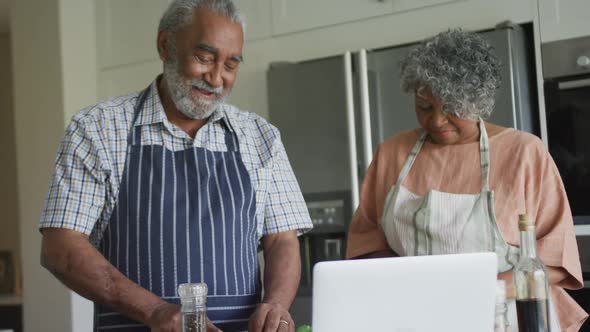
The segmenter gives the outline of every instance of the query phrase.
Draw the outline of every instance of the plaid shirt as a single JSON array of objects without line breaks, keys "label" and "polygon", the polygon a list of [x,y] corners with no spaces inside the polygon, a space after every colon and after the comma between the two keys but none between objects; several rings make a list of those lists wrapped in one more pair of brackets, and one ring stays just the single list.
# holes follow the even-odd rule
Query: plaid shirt
[{"label": "plaid shirt", "polygon": [[[131,94],[102,102],[82,110],[73,117],[58,151],[53,174],[40,223],[40,228],[62,228],[75,230],[90,236],[92,244],[98,245],[116,204],[124,167],[128,145],[127,141],[139,93]],[[292,170],[277,129],[262,118],[252,113],[243,112],[228,104],[221,105],[193,138],[167,120],[157,89],[157,84],[155,80],[149,87],[149,93],[134,125],[141,126],[142,140],[140,145],[161,145],[170,150],[175,151],[198,147],[214,151],[227,151],[224,137],[226,128],[237,134],[241,156],[250,175],[256,195],[256,220],[259,240],[263,235],[297,229],[301,234],[313,227],[298,184]]]}]

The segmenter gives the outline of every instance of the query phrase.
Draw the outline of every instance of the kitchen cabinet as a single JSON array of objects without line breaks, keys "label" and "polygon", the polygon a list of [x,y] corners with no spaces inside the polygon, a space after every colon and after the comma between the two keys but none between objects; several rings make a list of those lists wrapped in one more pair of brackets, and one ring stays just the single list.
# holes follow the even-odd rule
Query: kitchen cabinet
[{"label": "kitchen cabinet", "polygon": [[558,40],[567,39],[590,35],[590,25],[588,22],[588,13],[590,13],[590,1],[586,0],[538,0],[540,31],[541,42],[549,42]]},{"label": "kitchen cabinet", "polygon": [[392,0],[393,9],[393,13],[396,13],[404,11],[412,10],[420,8],[432,6],[439,5],[447,3],[461,1],[466,1],[464,0]]},{"label": "kitchen cabinet", "polygon": [[276,35],[300,31],[332,25],[405,11],[445,3],[466,0],[347,0],[272,0],[272,20],[273,34]]},{"label": "kitchen cabinet", "polygon": [[[171,0],[95,0],[96,8],[96,14],[98,61],[99,68],[108,68],[137,63],[158,60],[158,55],[156,49],[156,39],[159,21],[162,15],[169,4]],[[246,18],[247,22],[245,40],[259,39],[271,36],[271,0],[240,0],[238,4],[241,11]]]},{"label": "kitchen cabinet", "polygon": [[156,49],[156,40],[159,21],[162,14],[169,3],[169,0],[95,0],[96,8],[96,14],[98,65],[100,69],[159,59]]},{"label": "kitchen cabinet", "polygon": [[271,27],[271,0],[239,0],[238,5],[241,12],[245,17],[246,21],[246,28],[245,39],[246,41],[266,38],[271,36],[272,32]]}]

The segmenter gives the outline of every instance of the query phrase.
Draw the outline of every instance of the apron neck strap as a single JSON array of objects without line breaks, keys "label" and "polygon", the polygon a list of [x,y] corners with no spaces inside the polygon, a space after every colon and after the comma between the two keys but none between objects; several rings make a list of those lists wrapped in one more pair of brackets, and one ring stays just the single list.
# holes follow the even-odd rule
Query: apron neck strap
[{"label": "apron neck strap", "polygon": [[225,113],[224,116],[225,118],[219,120],[224,123],[222,124],[225,129],[225,140],[226,146],[228,151],[236,152],[240,152],[239,142],[238,141],[237,133],[232,127],[227,113]]},{"label": "apron neck strap", "polygon": [[489,141],[484,121],[479,117],[480,139],[480,162],[482,178],[482,191],[489,191],[489,167],[490,163],[489,146]]},{"label": "apron neck strap", "polygon": [[128,145],[133,145],[141,143],[141,130],[135,130],[135,123],[140,113],[151,90],[151,85],[146,88],[146,89],[142,90],[138,96],[138,100],[134,109],[133,119],[130,132],[128,136]]},{"label": "apron neck strap", "polygon": [[[131,130],[128,136],[128,145],[136,145],[141,144],[141,130],[136,130],[135,123],[144,105],[147,98],[151,91],[151,85],[146,88],[147,89],[142,90],[138,96],[138,100],[134,109],[134,112]],[[226,118],[219,121],[224,122],[225,132],[225,141],[228,151],[236,152],[240,151],[239,145],[237,137],[237,133],[230,127],[229,121],[227,118],[227,114],[223,114]]]},{"label": "apron neck strap", "polygon": [[422,147],[427,137],[427,132],[424,132],[413,147],[408,158],[406,160],[396,182],[396,187],[400,187],[403,182],[407,176],[413,164],[416,159],[418,153]]}]

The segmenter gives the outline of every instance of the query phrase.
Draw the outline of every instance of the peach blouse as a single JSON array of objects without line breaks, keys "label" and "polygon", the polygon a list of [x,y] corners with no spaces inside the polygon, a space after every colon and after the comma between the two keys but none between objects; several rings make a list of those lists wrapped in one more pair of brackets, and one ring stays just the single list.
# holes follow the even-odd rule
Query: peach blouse
[{"label": "peach blouse", "polygon": [[[568,275],[564,280],[549,286],[563,332],[577,331],[588,316],[580,306],[564,291],[564,287],[575,289],[583,286],[580,262],[571,212],[563,184],[556,166],[542,141],[533,135],[512,129],[504,129],[490,137],[490,189],[494,191],[494,206],[499,229],[507,244],[519,246],[518,215],[526,212],[535,220],[537,236],[537,254],[547,266],[564,268]],[[360,203],[350,226],[347,247],[347,257],[352,258],[389,248],[380,224],[386,197],[393,186],[410,151],[422,133],[422,128],[398,133],[380,145],[369,168],[362,187]],[[453,193],[475,194],[480,192],[482,183],[479,156],[479,142],[456,145],[440,145],[426,141],[408,175],[403,185],[417,195],[424,195],[429,189]]]}]

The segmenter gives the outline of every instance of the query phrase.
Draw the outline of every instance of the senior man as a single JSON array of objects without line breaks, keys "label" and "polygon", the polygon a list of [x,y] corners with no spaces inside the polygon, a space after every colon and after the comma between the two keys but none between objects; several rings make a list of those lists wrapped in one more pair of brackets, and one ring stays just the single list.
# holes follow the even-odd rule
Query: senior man
[{"label": "senior man", "polygon": [[[243,112],[224,102],[236,79],[242,56],[244,22],[232,0],[174,0],[160,21],[156,43],[164,71],[145,90],[109,100],[84,109],[73,117],[58,152],[55,168],[40,226],[43,235],[42,264],[67,286],[95,303],[95,329],[115,331],[180,331],[181,317],[177,289],[180,283],[205,282],[208,286],[208,331],[294,331],[294,323],[288,311],[296,292],[300,276],[300,261],[297,234],[312,228],[306,207],[276,128],[252,113]],[[257,256],[259,243],[264,250],[265,270],[260,272]],[[264,297],[261,285],[261,273],[264,273]]]}]

